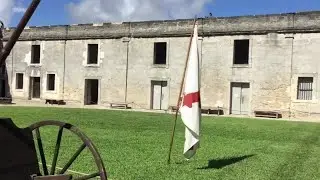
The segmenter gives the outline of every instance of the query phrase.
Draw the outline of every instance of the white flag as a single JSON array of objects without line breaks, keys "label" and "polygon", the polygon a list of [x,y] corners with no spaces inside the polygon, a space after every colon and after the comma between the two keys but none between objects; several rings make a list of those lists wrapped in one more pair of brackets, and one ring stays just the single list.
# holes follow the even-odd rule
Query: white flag
[{"label": "white flag", "polygon": [[198,51],[198,44],[197,46],[198,37],[197,24],[195,24],[194,32],[190,48],[189,57],[185,77],[185,81],[183,95],[180,109],[181,115],[182,120],[185,126],[185,133],[184,154],[185,158],[189,159],[195,155],[196,151],[199,147],[200,124],[201,116],[200,88],[199,62]]}]

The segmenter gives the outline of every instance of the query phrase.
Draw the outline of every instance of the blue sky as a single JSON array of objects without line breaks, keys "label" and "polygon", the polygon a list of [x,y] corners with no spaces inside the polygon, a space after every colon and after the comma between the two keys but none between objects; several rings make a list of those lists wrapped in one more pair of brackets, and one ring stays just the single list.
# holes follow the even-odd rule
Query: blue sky
[{"label": "blue sky", "polygon": [[[320,10],[320,0],[254,0],[215,0],[208,4],[204,5],[202,12],[206,14],[211,11],[214,16],[225,16],[254,15],[262,14],[275,13],[296,12],[301,11]],[[69,1],[59,0],[42,0],[35,13],[28,25],[31,26],[55,25],[76,23],[72,19],[66,3],[72,2],[79,3],[87,0],[73,0]],[[18,22],[22,16],[22,13],[14,15],[11,21],[10,26],[16,26]],[[27,7],[32,0],[23,0],[24,7]],[[81,17],[88,17],[88,13],[89,14],[93,12],[86,12],[82,11],[84,15]],[[91,23],[94,19],[86,19],[87,23]],[[177,10],[176,8],[171,11]],[[86,11],[91,11],[87,9]]]}]

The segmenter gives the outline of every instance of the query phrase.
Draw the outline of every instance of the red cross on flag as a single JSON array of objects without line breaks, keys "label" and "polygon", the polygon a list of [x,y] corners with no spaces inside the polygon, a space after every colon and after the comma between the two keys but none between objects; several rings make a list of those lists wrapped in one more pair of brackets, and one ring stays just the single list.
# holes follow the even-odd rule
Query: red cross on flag
[{"label": "red cross on flag", "polygon": [[180,110],[182,120],[185,126],[185,133],[184,154],[185,158],[189,159],[195,155],[196,151],[199,147],[199,140],[200,126],[201,114],[200,91],[200,78],[198,50],[198,37],[197,24],[194,25],[194,31],[191,43],[186,72],[185,77],[183,95]]}]

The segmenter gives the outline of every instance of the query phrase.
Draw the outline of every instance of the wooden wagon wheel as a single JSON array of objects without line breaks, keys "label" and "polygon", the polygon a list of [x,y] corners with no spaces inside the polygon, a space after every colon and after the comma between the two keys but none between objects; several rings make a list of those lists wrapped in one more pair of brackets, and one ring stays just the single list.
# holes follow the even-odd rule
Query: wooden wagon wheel
[{"label": "wooden wagon wheel", "polygon": [[[52,120],[45,121],[41,121],[33,124],[28,127],[34,132],[35,131],[39,152],[44,174],[41,176],[55,175],[56,171],[56,167],[62,136],[63,130],[66,129],[78,136],[82,142],[82,144],[70,159],[65,165],[57,174],[64,174],[80,154],[85,148],[89,149],[94,158],[95,163],[97,166],[97,171],[91,174],[82,176],[81,177],[73,178],[75,180],[84,180],[93,178],[98,177],[102,180],[107,180],[107,174],[105,169],[104,164],[96,148],[90,139],[81,131],[76,127],[68,123]],[[55,126],[59,127],[59,130],[55,147],[53,160],[51,166],[51,170],[49,173],[45,157],[42,141],[39,129],[45,126]]]}]

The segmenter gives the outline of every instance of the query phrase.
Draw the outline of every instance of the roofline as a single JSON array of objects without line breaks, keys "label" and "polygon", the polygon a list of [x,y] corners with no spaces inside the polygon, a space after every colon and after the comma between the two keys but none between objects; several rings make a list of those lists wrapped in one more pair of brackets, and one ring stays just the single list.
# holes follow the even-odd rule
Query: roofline
[{"label": "roofline", "polygon": [[[100,38],[118,38],[131,36],[134,37],[180,37],[189,36],[192,30],[193,20],[195,19],[177,19],[173,20],[140,21],[126,22],[107,22],[99,24],[77,24],[61,25],[39,26],[34,26],[26,27],[18,40],[34,40],[38,39],[47,40],[77,39]],[[274,14],[250,15],[239,16],[198,18],[199,22],[199,33],[205,36],[220,35],[247,34],[251,34],[275,32],[318,32],[320,29],[320,11],[301,11],[303,12],[298,12]],[[4,40],[8,39],[8,38],[15,28],[11,27],[4,30]]]}]

